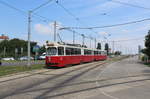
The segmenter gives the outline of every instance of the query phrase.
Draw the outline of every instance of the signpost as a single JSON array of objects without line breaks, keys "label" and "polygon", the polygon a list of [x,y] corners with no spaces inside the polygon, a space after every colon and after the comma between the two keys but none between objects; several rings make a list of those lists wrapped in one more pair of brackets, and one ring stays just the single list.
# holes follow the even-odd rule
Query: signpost
[{"label": "signpost", "polygon": [[35,59],[36,61],[38,57],[38,53],[40,49],[40,46],[39,45],[35,45],[33,48],[33,52],[35,52]]}]

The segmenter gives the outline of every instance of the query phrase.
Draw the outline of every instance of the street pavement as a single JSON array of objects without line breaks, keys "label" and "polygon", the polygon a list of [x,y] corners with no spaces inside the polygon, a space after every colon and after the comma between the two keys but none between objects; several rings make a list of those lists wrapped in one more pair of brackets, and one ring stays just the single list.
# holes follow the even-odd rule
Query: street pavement
[{"label": "street pavement", "polygon": [[57,69],[46,69],[23,73],[13,75],[0,78],[0,99],[150,99],[150,67],[148,67],[138,62],[137,57],[131,57],[121,61],[110,63],[106,63],[105,61],[89,63],[78,65],[73,66],[65,68]]}]

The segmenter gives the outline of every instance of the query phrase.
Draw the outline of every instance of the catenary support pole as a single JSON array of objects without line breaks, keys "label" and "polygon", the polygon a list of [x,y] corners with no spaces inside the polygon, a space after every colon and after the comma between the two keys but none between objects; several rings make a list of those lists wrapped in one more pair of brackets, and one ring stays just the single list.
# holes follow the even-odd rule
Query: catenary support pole
[{"label": "catenary support pole", "polygon": [[30,55],[31,57],[30,53],[31,55],[30,51],[31,53],[30,49],[31,49],[30,43],[31,35],[31,13],[33,12],[29,11],[28,14],[28,64],[26,65],[30,66],[31,65],[30,61],[31,63]]}]

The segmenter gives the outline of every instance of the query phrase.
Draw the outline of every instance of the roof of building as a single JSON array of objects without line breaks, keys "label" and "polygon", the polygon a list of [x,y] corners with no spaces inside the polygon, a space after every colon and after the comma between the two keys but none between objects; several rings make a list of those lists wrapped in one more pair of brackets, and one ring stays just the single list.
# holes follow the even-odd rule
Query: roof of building
[{"label": "roof of building", "polygon": [[0,37],[0,39],[4,39],[3,40],[9,39],[9,37],[2,34]]}]

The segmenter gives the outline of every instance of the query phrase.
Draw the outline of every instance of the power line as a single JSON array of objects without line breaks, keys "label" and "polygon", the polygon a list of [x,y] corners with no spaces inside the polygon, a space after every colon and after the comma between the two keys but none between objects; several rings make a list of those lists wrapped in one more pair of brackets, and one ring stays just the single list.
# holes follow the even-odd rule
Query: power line
[{"label": "power line", "polygon": [[65,28],[78,29],[90,29],[103,28],[107,28],[114,27],[127,25],[132,24],[143,22],[148,21],[150,20],[150,18],[147,18],[143,19],[134,21],[126,22],[127,23],[122,23],[110,25],[101,26],[89,27],[67,27]]},{"label": "power line", "polygon": [[[13,6],[13,5],[10,4],[3,1],[0,1],[0,3],[8,7],[21,13],[25,15],[27,15],[27,12],[23,10]],[[36,13],[33,13],[33,16],[38,18],[40,20],[44,22],[49,23],[46,21],[53,21],[49,19]],[[49,2],[53,0],[50,0],[45,3],[42,3],[45,5]],[[36,9],[37,9],[37,8],[36,7]],[[34,8],[34,10],[35,10],[35,9]]]},{"label": "power line", "polygon": [[48,4],[52,1],[54,0],[48,0],[48,1],[44,3],[33,9],[30,11],[34,11]]},{"label": "power line", "polygon": [[19,12],[23,14],[26,14],[26,12],[13,6],[5,2],[0,0],[0,3],[6,6]]},{"label": "power line", "polygon": [[[122,40],[118,40],[106,41],[109,42],[126,42],[130,41],[141,40],[145,38],[146,37],[140,37],[138,38],[128,39]],[[103,42],[107,42],[105,41],[100,41]]]},{"label": "power line", "polygon": [[[82,25],[86,25],[84,24],[79,20],[81,19],[77,17],[65,7],[61,4],[60,4],[58,0],[56,0],[56,4],[60,6],[63,10],[71,16],[75,18],[74,19],[80,23]],[[89,29],[90,31],[96,34],[97,34],[99,33],[93,30],[94,29]]]},{"label": "power line", "polygon": [[[80,36],[83,36],[83,34],[80,33],[72,29],[66,28],[65,27],[61,29],[69,31],[71,32],[75,32],[74,33]],[[92,38],[90,36],[86,36],[84,35],[84,37],[90,39]]]},{"label": "power line", "polygon": [[[25,15],[27,15],[27,12],[20,9],[11,5],[12,4],[9,4],[3,1],[0,1],[0,3],[12,9],[24,14]],[[50,24],[46,21],[52,21],[46,17],[40,15],[36,13],[31,14],[34,16],[32,17],[35,17],[39,19],[48,24]],[[50,0],[42,4],[38,7],[33,9],[32,11],[34,11],[39,8],[47,4],[51,1],[53,0]],[[58,35],[61,41],[62,41],[59,35]]]},{"label": "power line", "polygon": [[123,2],[116,0],[107,0],[109,1],[120,4],[133,7],[138,8],[145,9],[146,10],[150,10],[150,8],[145,7],[137,5],[124,2]]},{"label": "power line", "polygon": [[[113,27],[125,25],[137,23],[146,21],[150,20],[150,18],[146,18],[148,19],[145,19],[134,21],[123,23],[111,25],[102,26],[98,27],[69,27],[67,28],[78,29],[88,29],[94,32],[94,33],[98,33],[96,32],[91,29],[98,28],[104,28]],[[62,8],[70,15],[76,19],[76,20],[80,22],[80,19],[77,17],[62,5],[57,1],[59,0],[56,0],[56,3]],[[109,0],[109,1],[118,3],[125,4],[129,6],[136,7],[144,9],[150,10],[150,8],[147,8],[135,5],[122,2],[114,0]]]},{"label": "power line", "polygon": [[56,0],[56,4],[58,5],[66,12],[71,16],[74,17],[75,20],[81,22],[78,20],[81,20],[77,17],[66,8],[61,4],[60,4],[58,0]]}]

